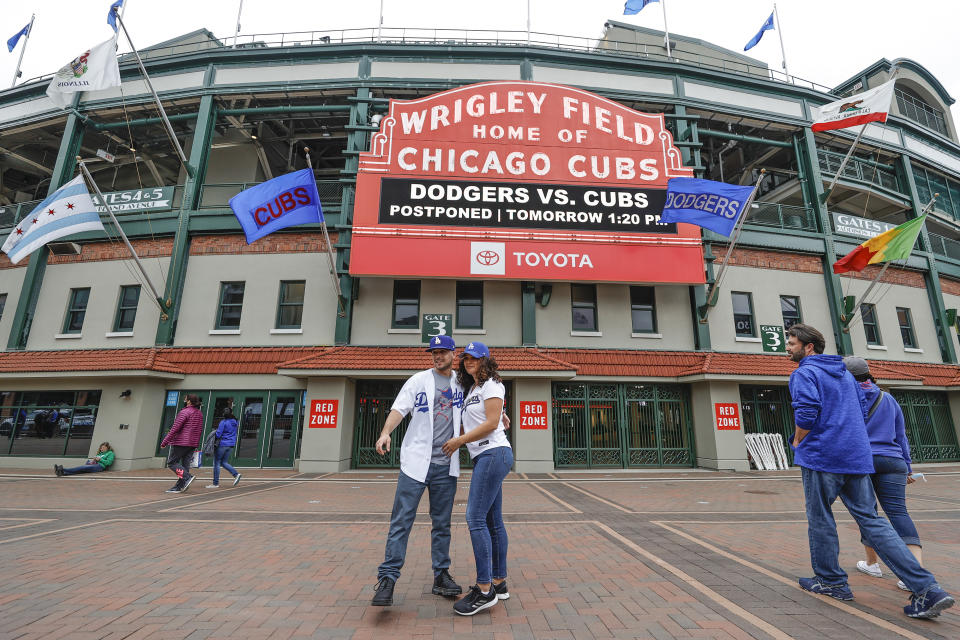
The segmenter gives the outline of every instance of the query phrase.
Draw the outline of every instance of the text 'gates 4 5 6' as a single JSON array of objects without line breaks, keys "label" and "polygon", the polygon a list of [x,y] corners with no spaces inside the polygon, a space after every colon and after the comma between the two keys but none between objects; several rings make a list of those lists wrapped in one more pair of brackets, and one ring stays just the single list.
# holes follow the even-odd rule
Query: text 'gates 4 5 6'
[{"label": "text 'gates 4 5 6'", "polygon": [[459,88],[411,101],[393,100],[369,151],[360,155],[350,265],[351,275],[524,279],[601,282],[704,283],[704,269],[699,229],[688,224],[661,223],[668,179],[692,176],[692,169],[686,167],[661,114],[643,114],[595,94],[555,84],[530,82],[489,82]]}]

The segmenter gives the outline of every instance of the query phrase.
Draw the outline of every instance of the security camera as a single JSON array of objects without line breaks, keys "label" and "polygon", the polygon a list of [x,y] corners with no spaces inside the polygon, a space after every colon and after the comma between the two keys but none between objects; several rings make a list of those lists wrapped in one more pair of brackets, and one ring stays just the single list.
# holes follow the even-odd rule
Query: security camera
[{"label": "security camera", "polygon": [[132,393],[131,389],[127,389],[123,391],[122,391],[119,397],[122,398],[131,397]]}]

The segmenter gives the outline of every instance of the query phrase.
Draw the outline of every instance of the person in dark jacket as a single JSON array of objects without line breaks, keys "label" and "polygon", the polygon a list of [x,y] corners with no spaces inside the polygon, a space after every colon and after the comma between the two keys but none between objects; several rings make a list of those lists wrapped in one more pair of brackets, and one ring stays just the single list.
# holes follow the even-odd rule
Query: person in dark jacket
[{"label": "person in dark jacket", "polygon": [[222,417],[214,436],[217,443],[214,456],[213,477],[213,483],[205,488],[218,488],[221,466],[233,475],[234,479],[233,486],[237,485],[241,478],[241,474],[231,465],[227,461],[237,442],[238,423],[234,417],[231,408],[227,407],[222,411]]},{"label": "person in dark jacket", "polygon": [[840,356],[823,355],[826,339],[814,328],[798,322],[788,330],[787,352],[799,366],[790,376],[789,385],[796,426],[792,445],[795,450],[795,463],[801,467],[808,523],[809,546],[814,577],[798,579],[804,590],[842,600],[853,600],[853,594],[847,583],[847,575],[839,565],[839,539],[831,506],[839,496],[858,524],[862,537],[909,587],[913,594],[903,612],[911,618],[932,618],[954,604],[954,599],[939,587],[933,575],[921,566],[887,520],[878,515],[870,476],[874,471],[872,455],[864,419],[868,411],[863,393],[851,374],[847,371]]},{"label": "person in dark jacket", "polygon": [[[903,412],[896,400],[889,394],[879,389],[866,361],[860,357],[850,356],[844,358],[844,365],[860,385],[869,409],[866,424],[875,470],[870,478],[878,501],[891,524],[918,561],[922,565],[922,547],[916,527],[906,509],[906,485],[915,482],[912,476],[910,446],[906,436]],[[857,562],[857,570],[875,577],[882,577],[877,553],[864,541],[866,559]],[[909,590],[903,582],[898,581],[898,588]]]},{"label": "person in dark jacket", "polygon": [[195,478],[189,471],[191,458],[194,450],[198,447],[202,435],[204,418],[200,409],[200,401],[198,396],[194,394],[187,394],[185,398],[185,407],[177,415],[171,428],[161,442],[161,447],[169,446],[167,466],[177,475],[178,479],[174,486],[166,491],[170,493],[177,493],[185,491]]}]

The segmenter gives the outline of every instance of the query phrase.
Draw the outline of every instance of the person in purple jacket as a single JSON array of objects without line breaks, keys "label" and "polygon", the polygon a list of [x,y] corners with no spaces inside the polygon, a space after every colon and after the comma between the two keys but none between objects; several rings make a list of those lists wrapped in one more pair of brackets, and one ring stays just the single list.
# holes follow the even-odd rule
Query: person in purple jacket
[{"label": "person in purple jacket", "polygon": [[215,434],[217,444],[214,455],[213,476],[213,482],[205,488],[219,488],[219,479],[221,466],[234,476],[233,486],[237,485],[241,478],[241,474],[231,465],[227,461],[237,441],[238,424],[230,407],[225,407],[222,413],[222,417]]},{"label": "person in purple jacket", "polygon": [[863,538],[912,591],[910,604],[903,608],[905,615],[916,618],[933,618],[954,604],[954,599],[937,584],[934,576],[920,565],[888,521],[876,512],[876,500],[870,479],[874,466],[865,420],[869,410],[862,390],[837,355],[823,355],[825,340],[822,334],[811,326],[799,323],[789,327],[786,351],[799,367],[790,375],[789,384],[796,429],[792,444],[795,451],[794,462],[801,467],[813,578],[799,578],[799,585],[807,591],[841,600],[853,600],[853,594],[848,585],[847,575],[839,565],[839,541],[831,504],[839,497],[857,523]]},{"label": "person in purple jacket", "polygon": [[161,447],[169,446],[167,466],[177,475],[178,479],[174,486],[167,490],[168,493],[177,493],[185,491],[196,477],[189,472],[191,458],[194,451],[199,445],[203,429],[204,418],[200,409],[200,398],[194,394],[187,394],[185,398],[185,407],[178,413],[170,430],[164,437],[161,443]]},{"label": "person in purple jacket", "polygon": [[[912,470],[910,448],[906,435],[903,412],[896,400],[889,394],[879,389],[866,361],[860,357],[850,356],[843,359],[845,367],[859,383],[869,409],[866,421],[866,426],[873,456],[875,472],[870,476],[877,499],[887,518],[918,562],[922,564],[922,547],[917,530],[906,508],[905,490],[907,485],[916,481],[910,476]],[[866,560],[857,561],[857,570],[875,577],[882,577],[877,554],[864,540]],[[909,590],[903,582],[899,580],[898,587],[904,590]]]}]

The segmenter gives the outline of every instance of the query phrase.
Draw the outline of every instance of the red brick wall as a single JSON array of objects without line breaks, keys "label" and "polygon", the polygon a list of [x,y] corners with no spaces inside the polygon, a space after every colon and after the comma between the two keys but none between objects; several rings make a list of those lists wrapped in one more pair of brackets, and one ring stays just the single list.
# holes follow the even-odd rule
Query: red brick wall
[{"label": "red brick wall", "polygon": [[[822,262],[818,256],[797,253],[737,247],[734,251],[729,264],[733,265],[776,270],[795,271],[809,273],[822,273]],[[715,272],[720,265],[727,249],[726,245],[713,245],[713,253],[716,258],[714,265]]]},{"label": "red brick wall", "polygon": [[[79,256],[49,256],[47,264],[63,264],[115,260],[132,259],[129,250],[120,238],[114,241],[82,242],[82,250]],[[174,240],[170,237],[151,239],[132,239],[131,243],[140,258],[168,257],[171,253]]]},{"label": "red brick wall", "polygon": [[[193,236],[191,243],[191,255],[221,255],[275,253],[293,253],[327,251],[322,232],[304,232],[300,233],[275,233],[260,239],[249,246],[243,234],[207,235]],[[330,234],[332,244],[337,241],[337,233]]]},{"label": "red brick wall", "polygon": [[[913,287],[918,288],[925,288],[925,279],[923,273],[905,269],[897,265],[892,265],[887,270],[880,282]],[[850,272],[842,274],[840,278],[848,278],[864,280],[873,280],[877,275],[882,266],[872,265],[859,272]]]},{"label": "red brick wall", "polygon": [[30,256],[23,258],[19,263],[15,264],[12,263],[7,255],[7,254],[0,252],[0,269],[6,269],[26,267],[29,263]]},{"label": "red brick wall", "polygon": [[945,294],[960,296],[960,281],[951,279],[941,276],[940,281],[941,290]]}]

